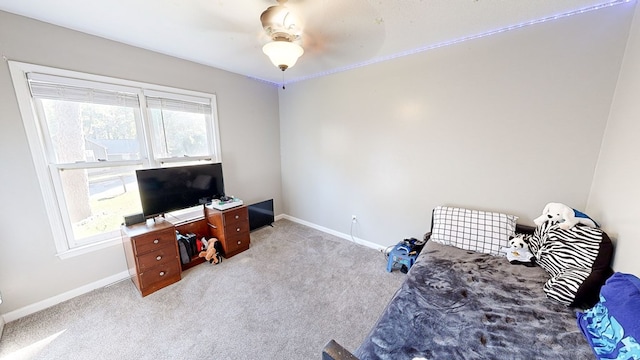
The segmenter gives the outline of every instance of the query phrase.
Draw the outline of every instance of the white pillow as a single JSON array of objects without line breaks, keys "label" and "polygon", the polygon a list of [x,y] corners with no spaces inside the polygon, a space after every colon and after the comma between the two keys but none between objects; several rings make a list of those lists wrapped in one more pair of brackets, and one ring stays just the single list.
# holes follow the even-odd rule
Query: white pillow
[{"label": "white pillow", "polygon": [[506,214],[450,207],[438,206],[433,211],[431,240],[439,243],[477,252],[499,255],[501,247],[508,247],[509,238],[515,235],[516,222],[518,217]]}]

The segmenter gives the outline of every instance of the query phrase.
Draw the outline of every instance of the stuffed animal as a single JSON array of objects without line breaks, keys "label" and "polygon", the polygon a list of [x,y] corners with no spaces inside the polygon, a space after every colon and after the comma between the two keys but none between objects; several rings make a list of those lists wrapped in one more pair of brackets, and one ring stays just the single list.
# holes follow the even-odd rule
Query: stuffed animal
[{"label": "stuffed animal", "polygon": [[534,223],[538,226],[542,225],[545,221],[555,221],[560,222],[559,228],[567,230],[578,224],[583,224],[595,228],[599,228],[599,225],[587,215],[564,204],[560,203],[548,203],[545,207],[542,213],[538,218],[534,219]]},{"label": "stuffed animal", "polygon": [[519,235],[514,237],[509,240],[509,247],[504,247],[500,250],[506,253],[506,257],[511,264],[523,265],[529,267],[535,266],[535,258],[530,251],[528,245],[525,241],[523,235]]},{"label": "stuffed animal", "polygon": [[199,253],[199,257],[204,257],[206,261],[216,264],[220,263],[222,260],[221,254],[220,256],[221,245],[220,241],[216,238],[212,238],[207,241],[204,237],[201,241],[206,248],[205,250]]}]

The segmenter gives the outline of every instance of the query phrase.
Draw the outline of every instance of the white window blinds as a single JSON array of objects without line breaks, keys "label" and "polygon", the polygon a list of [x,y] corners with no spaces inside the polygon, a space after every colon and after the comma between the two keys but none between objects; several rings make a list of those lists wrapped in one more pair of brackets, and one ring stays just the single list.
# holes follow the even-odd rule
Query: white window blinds
[{"label": "white window blinds", "polygon": [[139,102],[138,97],[134,89],[118,86],[109,86],[106,84],[97,83],[34,73],[28,73],[27,76],[32,96],[36,98],[99,104],[104,105],[111,105],[131,107],[139,107]]},{"label": "white window blinds", "polygon": [[211,105],[209,99],[203,99],[197,102],[174,99],[163,97],[162,98],[158,97],[147,96],[146,99],[148,107],[152,109],[158,109],[176,111],[187,112],[210,115],[212,111]]}]

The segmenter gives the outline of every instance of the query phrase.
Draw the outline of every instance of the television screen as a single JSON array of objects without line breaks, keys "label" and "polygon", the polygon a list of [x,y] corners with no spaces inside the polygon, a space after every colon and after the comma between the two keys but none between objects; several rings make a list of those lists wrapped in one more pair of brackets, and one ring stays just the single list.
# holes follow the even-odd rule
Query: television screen
[{"label": "television screen", "polygon": [[274,215],[273,198],[259,203],[253,204],[248,206],[248,211],[250,227],[250,231],[269,225],[271,225],[274,221]]},{"label": "television screen", "polygon": [[147,218],[173,211],[186,208],[207,202],[215,198],[221,198],[224,194],[224,188],[222,168],[222,163],[209,164],[137,170],[136,174],[143,212]]}]

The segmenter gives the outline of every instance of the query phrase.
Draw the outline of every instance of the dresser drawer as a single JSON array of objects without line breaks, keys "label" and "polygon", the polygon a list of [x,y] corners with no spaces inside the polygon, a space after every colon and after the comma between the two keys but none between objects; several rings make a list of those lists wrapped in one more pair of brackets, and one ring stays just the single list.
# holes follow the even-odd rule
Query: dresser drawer
[{"label": "dresser drawer", "polygon": [[228,237],[234,236],[238,234],[245,233],[249,233],[249,225],[248,221],[244,221],[240,222],[237,222],[229,224],[226,224],[224,229],[225,233],[225,236]]},{"label": "dresser drawer", "polygon": [[248,207],[240,207],[240,208],[227,211],[223,213],[225,227],[233,226],[238,223],[244,223],[248,221]]},{"label": "dresser drawer", "polygon": [[225,255],[230,256],[236,252],[240,249],[245,249],[245,250],[249,248],[250,240],[250,235],[248,231],[235,234],[230,234],[226,237],[225,241],[224,246]]},{"label": "dresser drawer", "polygon": [[138,267],[138,271],[143,272],[153,267],[170,262],[175,262],[177,258],[176,248],[174,244],[167,244],[167,246],[148,253],[146,253],[137,257]]},{"label": "dresser drawer", "polygon": [[146,271],[140,273],[140,285],[141,289],[152,288],[154,284],[168,282],[180,280],[181,270],[180,263],[176,261],[172,262],[168,262],[149,269]]},{"label": "dresser drawer", "polygon": [[133,248],[137,256],[172,245],[175,247],[176,237],[174,228],[170,228],[165,230],[159,231],[137,236],[132,239],[133,243]]}]

